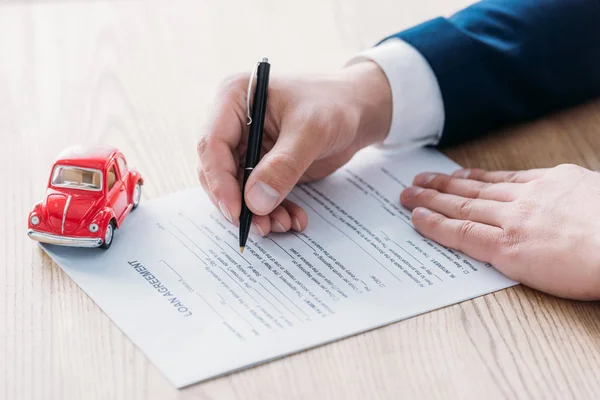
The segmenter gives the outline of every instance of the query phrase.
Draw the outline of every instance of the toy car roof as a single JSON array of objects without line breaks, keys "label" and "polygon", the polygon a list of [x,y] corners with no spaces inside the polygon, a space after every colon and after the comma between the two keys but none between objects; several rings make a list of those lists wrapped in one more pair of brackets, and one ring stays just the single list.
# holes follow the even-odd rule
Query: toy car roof
[{"label": "toy car roof", "polygon": [[87,147],[79,146],[70,147],[61,152],[54,163],[57,164],[75,166],[85,168],[99,169],[102,170],[107,164],[109,160],[120,151],[114,147],[106,145],[96,145]]}]

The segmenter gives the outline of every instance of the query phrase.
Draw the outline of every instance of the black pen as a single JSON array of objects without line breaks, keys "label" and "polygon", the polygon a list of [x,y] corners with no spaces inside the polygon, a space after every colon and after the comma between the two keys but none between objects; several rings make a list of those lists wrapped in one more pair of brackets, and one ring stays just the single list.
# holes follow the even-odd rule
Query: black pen
[{"label": "black pen", "polygon": [[263,130],[266,111],[268,86],[270,67],[267,57],[257,64],[256,70],[256,87],[252,107],[252,111],[250,114],[250,95],[254,73],[253,72],[248,85],[247,102],[247,111],[249,130],[249,134],[245,166],[242,187],[242,208],[240,217],[239,234],[239,238],[240,252],[243,252],[245,247],[251,226],[253,214],[246,205],[244,193],[247,180],[254,168],[259,162],[262,144]]}]

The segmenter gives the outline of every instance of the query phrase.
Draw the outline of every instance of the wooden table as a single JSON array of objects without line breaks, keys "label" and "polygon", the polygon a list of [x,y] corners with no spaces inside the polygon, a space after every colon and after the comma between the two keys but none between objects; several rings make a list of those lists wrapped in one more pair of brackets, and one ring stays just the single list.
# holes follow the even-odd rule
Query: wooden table
[{"label": "wooden table", "polygon": [[[43,194],[51,161],[61,149],[73,143],[105,142],[119,146],[146,175],[144,201],[197,185],[195,145],[219,80],[231,73],[249,68],[264,54],[273,61],[273,74],[332,71],[341,65],[354,53],[375,43],[379,38],[433,16],[448,14],[466,4],[469,0],[420,0],[416,2],[392,0],[321,0],[289,1],[260,0],[96,1],[11,1],[0,4],[0,181],[3,188],[0,203],[0,399],[212,399],[233,398],[282,399],[487,398],[598,398],[600,394],[600,307],[596,304],[560,300],[523,287],[512,288],[179,391],[175,390],[160,373],[83,292],[25,235],[28,208]],[[510,169],[537,167],[569,162],[600,169],[600,103],[594,103],[445,152],[463,166]]]}]

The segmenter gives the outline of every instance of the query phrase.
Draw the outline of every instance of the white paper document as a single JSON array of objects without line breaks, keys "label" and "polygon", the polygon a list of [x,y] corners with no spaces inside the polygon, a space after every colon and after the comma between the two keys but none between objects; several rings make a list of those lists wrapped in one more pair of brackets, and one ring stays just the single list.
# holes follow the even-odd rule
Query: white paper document
[{"label": "white paper document", "polygon": [[237,228],[231,225],[220,215],[200,189],[192,189],[141,204],[117,231],[112,247],[107,250],[43,246],[51,256],[175,385],[180,387],[279,357],[507,287],[516,284],[491,267],[424,238],[415,231],[410,221],[410,212],[399,204],[399,195],[417,173],[424,171],[451,172],[459,167],[434,149],[420,149],[394,155],[363,153],[332,176],[321,181],[297,187],[289,197],[308,212],[309,227],[302,233],[271,234],[265,238],[251,236],[243,255],[239,251]]}]

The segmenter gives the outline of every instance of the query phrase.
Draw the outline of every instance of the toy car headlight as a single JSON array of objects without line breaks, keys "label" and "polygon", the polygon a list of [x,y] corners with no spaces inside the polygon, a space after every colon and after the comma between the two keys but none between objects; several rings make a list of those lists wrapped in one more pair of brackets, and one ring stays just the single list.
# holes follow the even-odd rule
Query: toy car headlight
[{"label": "toy car headlight", "polygon": [[32,214],[30,218],[30,223],[35,226],[39,224],[40,223],[40,219],[39,218],[36,214]]},{"label": "toy car headlight", "polygon": [[99,229],[99,228],[98,224],[94,223],[93,223],[89,225],[89,231],[93,233],[96,233]]}]

